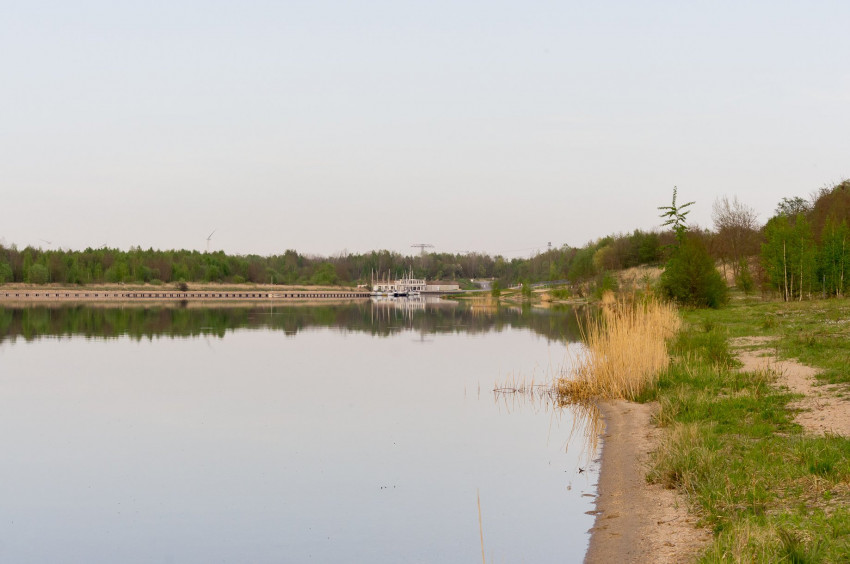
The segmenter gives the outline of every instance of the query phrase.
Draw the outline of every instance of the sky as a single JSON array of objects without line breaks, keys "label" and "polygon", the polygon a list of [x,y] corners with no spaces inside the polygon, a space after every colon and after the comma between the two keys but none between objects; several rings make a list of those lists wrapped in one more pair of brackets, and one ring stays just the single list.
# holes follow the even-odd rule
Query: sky
[{"label": "sky", "polygon": [[428,243],[435,252],[484,252],[518,258],[543,250],[547,244],[578,246],[612,233],[660,227],[658,206],[669,205],[675,185],[681,202],[693,200],[691,223],[710,228],[712,202],[725,195],[735,196],[767,221],[782,196],[802,196],[850,177],[850,43],[846,39],[850,2],[785,2],[456,0],[402,1],[168,1],[124,2],[80,0],[74,2],[4,1],[0,23],[0,244],[52,248],[118,247],[211,249],[236,254],[278,254],[288,249],[323,256],[383,249],[416,254],[413,244]]}]

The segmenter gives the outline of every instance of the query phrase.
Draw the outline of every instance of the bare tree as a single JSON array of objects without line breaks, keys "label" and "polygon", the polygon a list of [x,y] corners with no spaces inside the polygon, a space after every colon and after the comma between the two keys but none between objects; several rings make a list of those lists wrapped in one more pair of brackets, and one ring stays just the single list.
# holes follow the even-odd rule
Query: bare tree
[{"label": "bare tree", "polygon": [[717,235],[717,251],[725,269],[727,262],[731,262],[733,273],[737,277],[743,259],[748,256],[757,252],[757,236],[758,224],[757,215],[754,209],[738,201],[737,196],[730,199],[727,195],[715,201],[713,205],[712,217]]}]

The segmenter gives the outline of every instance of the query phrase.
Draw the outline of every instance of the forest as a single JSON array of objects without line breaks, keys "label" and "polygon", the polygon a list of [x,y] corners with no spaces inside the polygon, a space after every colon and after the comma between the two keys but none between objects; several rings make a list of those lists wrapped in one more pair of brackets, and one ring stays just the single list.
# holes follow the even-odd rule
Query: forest
[{"label": "forest", "polygon": [[[431,253],[408,256],[385,250],[325,257],[304,255],[291,249],[274,256],[245,255],[179,250],[88,248],[84,250],[60,250],[0,245],[0,283],[17,283],[81,285],[95,283],[129,283],[172,284],[181,282],[325,285],[352,285],[369,282],[373,271],[398,276],[412,267],[415,276],[433,280],[459,281],[464,285],[474,278],[496,278],[503,286],[546,281],[590,282],[602,280],[609,273],[640,265],[661,265],[667,260],[675,238],[673,232],[637,230],[596,239],[581,247],[562,246],[524,258],[511,259],[479,253]],[[689,237],[698,240],[742,291],[773,292],[787,300],[816,296],[843,296],[850,284],[847,268],[850,263],[850,179],[834,185],[815,191],[808,197],[784,197],[778,202],[774,215],[761,225],[754,210],[736,198],[722,197],[713,203],[711,228],[690,227]]]}]

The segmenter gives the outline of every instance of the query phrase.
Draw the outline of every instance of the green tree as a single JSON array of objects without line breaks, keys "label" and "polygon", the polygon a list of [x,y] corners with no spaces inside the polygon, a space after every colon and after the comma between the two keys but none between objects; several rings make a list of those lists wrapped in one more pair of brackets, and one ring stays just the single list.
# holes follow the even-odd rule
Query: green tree
[{"label": "green tree", "polygon": [[809,212],[812,207],[810,203],[801,197],[784,197],[777,206],[775,213],[778,216],[783,216],[791,218]]},{"label": "green tree", "polygon": [[329,262],[324,262],[317,267],[310,279],[310,283],[318,285],[333,285],[337,283],[337,275],[336,270],[333,264]]},{"label": "green tree", "polygon": [[674,250],[660,278],[660,289],[664,295],[682,305],[697,307],[706,307],[717,308],[726,303],[728,296],[728,291],[725,283],[717,269],[703,242],[698,237],[685,237]]},{"label": "green tree", "polygon": [[817,252],[818,281],[820,281],[824,293],[828,295],[841,296],[844,292],[847,283],[846,279],[847,269],[850,264],[850,233],[846,221],[836,222],[830,218],[825,223],[821,236],[821,245]]},{"label": "green tree", "polygon": [[11,267],[8,263],[4,262],[0,262],[0,284],[4,283],[13,282],[13,272]]},{"label": "green tree", "polygon": [[752,293],[755,287],[755,283],[752,274],[750,273],[749,266],[746,259],[742,258],[739,262],[734,279],[738,289],[748,295]]},{"label": "green tree", "polygon": [[727,301],[728,291],[725,283],[717,269],[701,238],[696,234],[688,235],[686,217],[689,211],[682,211],[695,202],[690,202],[680,206],[676,204],[677,190],[674,186],[673,198],[671,206],[658,207],[662,211],[661,218],[667,218],[664,226],[671,226],[677,238],[660,280],[660,289],[664,295],[680,304],[697,307],[719,307]]},{"label": "green tree", "polygon": [[568,274],[568,278],[573,281],[577,281],[587,279],[595,274],[593,259],[596,252],[595,246],[589,245],[586,247],[578,250],[574,257]]},{"label": "green tree", "polygon": [[30,283],[37,284],[46,284],[49,280],[49,272],[48,268],[41,264],[36,263],[29,267],[27,277]]},{"label": "green tree", "polygon": [[30,282],[29,273],[30,270],[33,265],[33,259],[32,252],[28,246],[24,251],[23,255],[22,276],[24,282]]},{"label": "green tree", "polygon": [[677,187],[674,186],[672,201],[671,206],[661,206],[657,208],[662,211],[661,218],[666,220],[663,226],[671,226],[676,236],[677,241],[681,244],[684,241],[687,230],[686,216],[690,213],[690,210],[686,211],[684,210],[695,203],[692,201],[682,205],[677,205],[676,201],[677,197]]},{"label": "green tree", "polygon": [[762,247],[762,261],[771,286],[780,291],[784,300],[802,299],[807,289],[811,293],[815,282],[816,250],[809,223],[804,214],[799,214],[793,220],[786,215],[779,215],[770,219],[765,227],[765,242]]}]

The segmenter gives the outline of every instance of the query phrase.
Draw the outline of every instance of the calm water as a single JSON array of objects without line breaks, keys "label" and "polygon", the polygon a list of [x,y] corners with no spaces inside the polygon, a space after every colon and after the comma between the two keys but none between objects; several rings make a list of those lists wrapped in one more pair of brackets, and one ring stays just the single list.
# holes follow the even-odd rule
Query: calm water
[{"label": "calm water", "polygon": [[0,309],[0,542],[0,560],[19,562],[475,562],[481,559],[477,497],[480,493],[485,548],[488,562],[577,562],[586,551],[596,475],[578,436],[567,449],[574,414],[526,396],[493,394],[494,385],[509,379],[543,379],[550,367],[560,366],[575,335],[574,313],[476,309],[450,304],[401,308],[394,304],[359,304],[338,306],[197,309],[164,307],[120,309],[80,307]]}]

